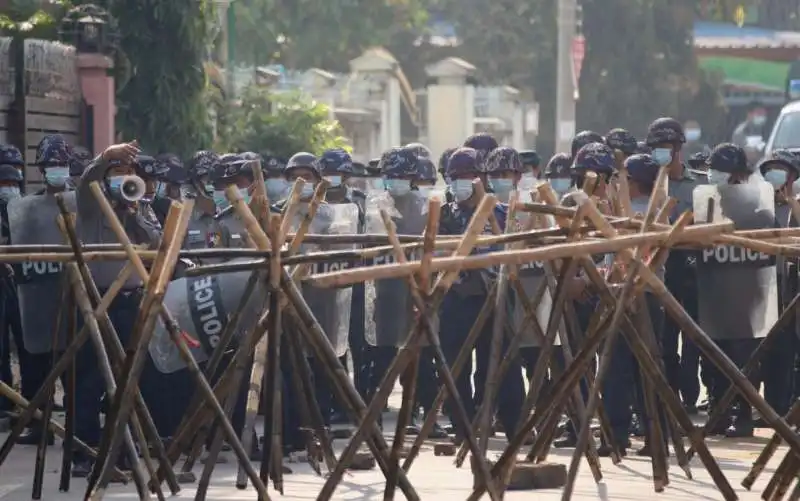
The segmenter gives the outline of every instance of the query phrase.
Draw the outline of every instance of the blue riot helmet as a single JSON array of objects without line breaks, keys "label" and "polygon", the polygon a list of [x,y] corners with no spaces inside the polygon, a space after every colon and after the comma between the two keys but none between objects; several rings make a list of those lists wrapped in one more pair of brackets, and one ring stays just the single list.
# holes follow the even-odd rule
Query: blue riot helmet
[{"label": "blue riot helmet", "polygon": [[413,143],[409,143],[403,147],[413,152],[418,158],[422,158],[431,159],[432,155],[431,151],[426,146],[418,142]]},{"label": "blue riot helmet", "polygon": [[286,178],[290,183],[294,183],[297,178],[302,178],[306,181],[301,192],[301,199],[306,200],[310,199],[313,195],[315,186],[322,178],[316,156],[310,153],[304,152],[297,152],[288,161],[284,170]]},{"label": "blue riot helmet", "polygon": [[560,197],[568,192],[572,183],[571,176],[572,159],[569,154],[561,152],[556,154],[552,157],[544,168],[543,173],[544,177],[549,183],[553,189]]},{"label": "blue riot helmet", "polygon": [[632,185],[632,189],[636,191],[631,193],[631,196],[640,195],[649,195],[653,189],[660,169],[660,165],[651,155],[645,154],[635,154],[630,156],[625,160],[624,165],[626,169],[628,179]]},{"label": "blue riot helmet", "polygon": [[72,148],[63,136],[56,134],[50,134],[42,138],[38,144],[34,164],[37,165],[47,185],[57,189],[65,187],[70,175],[70,169],[75,160]]},{"label": "blue riot helmet", "polygon": [[447,181],[446,170],[449,159],[452,154],[457,148],[446,148],[439,158],[438,169],[439,173],[445,181]]},{"label": "blue riot helmet", "polygon": [[605,143],[613,150],[618,150],[626,157],[635,154],[637,151],[638,146],[636,138],[628,131],[622,128],[615,128],[608,132],[605,137]]},{"label": "blue riot helmet", "polygon": [[346,180],[353,174],[353,164],[352,159],[349,153],[342,149],[330,149],[323,152],[317,160],[318,169],[321,174],[330,184],[330,188],[334,189],[344,187]]},{"label": "blue riot helmet", "polygon": [[516,189],[524,169],[518,153],[513,147],[501,146],[491,151],[488,156],[485,162],[485,168],[488,184],[492,192],[496,194],[499,200],[503,202],[508,202],[511,192]]},{"label": "blue riot helmet", "polygon": [[537,151],[531,149],[529,150],[520,150],[518,153],[523,169],[524,174],[532,171],[538,178],[541,161],[541,158]]},{"label": "blue riot helmet", "polygon": [[682,147],[686,140],[682,124],[673,118],[663,117],[652,122],[648,128],[647,136],[645,141],[648,146],[652,148],[652,156],[661,166],[670,164]]},{"label": "blue riot helmet", "polygon": [[155,156],[155,161],[159,166],[159,171],[166,169],[158,178],[159,183],[156,193],[157,196],[175,199],[180,199],[180,188],[189,182],[189,175],[187,170],[178,156],[170,153],[163,153]]},{"label": "blue riot helmet", "polygon": [[152,201],[156,194],[158,188],[159,180],[168,171],[168,167],[161,163],[156,162],[155,158],[149,155],[139,154],[134,160],[133,165],[135,174],[144,181],[145,187],[143,200],[147,202]]},{"label": "blue riot helmet", "polygon": [[603,143],[591,143],[582,147],[576,154],[573,159],[572,166],[572,180],[576,187],[582,187],[586,172],[593,172],[597,174],[599,178],[605,181],[604,183],[598,183],[598,188],[603,192],[595,194],[604,195],[605,184],[609,182],[615,170],[615,159],[613,151]]},{"label": "blue riot helmet", "polygon": [[446,173],[454,199],[458,202],[463,202],[469,199],[473,193],[472,181],[480,176],[482,170],[481,163],[481,155],[477,150],[467,147],[462,147],[454,151],[448,161]]},{"label": "blue riot helmet", "polygon": [[72,157],[69,164],[69,178],[79,178],[85,169],[92,162],[92,156],[87,148],[80,146],[75,146],[72,150]]},{"label": "blue riot helmet", "polygon": [[417,165],[417,157],[412,150],[400,147],[396,147],[388,150],[382,155],[379,164],[384,181],[386,190],[393,196],[405,196],[412,190],[412,182],[416,180],[418,176]]},{"label": "blue riot helmet", "polygon": [[240,195],[248,204],[250,200],[250,188],[253,182],[253,174],[249,164],[252,160],[245,157],[239,154],[228,153],[220,156],[217,162],[212,169],[209,178],[214,187],[213,198],[217,207],[223,208],[229,205],[225,191],[228,186],[235,185],[238,190]]},{"label": "blue riot helmet", "polygon": [[21,170],[15,165],[3,163],[0,163],[0,203],[7,203],[16,198],[21,197],[21,191],[20,187],[23,182],[23,176]]},{"label": "blue riot helmet", "polygon": [[584,130],[575,135],[571,143],[571,157],[574,158],[578,151],[584,146],[591,143],[605,143],[605,139],[599,133],[588,130]]},{"label": "blue riot helmet", "polygon": [[771,184],[777,190],[790,186],[800,177],[800,159],[797,154],[788,149],[778,149],[772,151],[770,154],[759,162],[758,168],[765,180]]},{"label": "blue riot helmet", "polygon": [[272,202],[283,200],[288,194],[289,184],[285,176],[285,172],[286,160],[265,151],[260,154],[261,160],[262,174],[264,179],[265,187],[268,199]]},{"label": "blue riot helmet", "polygon": [[497,148],[499,145],[496,139],[488,133],[478,133],[471,136],[466,139],[463,146],[472,148],[477,151],[478,161],[479,176],[482,180],[488,189],[486,178],[486,161],[490,152]]},{"label": "blue riot helmet", "polygon": [[351,177],[362,178],[368,177],[367,174],[366,166],[364,163],[357,161],[352,161],[352,172]]},{"label": "blue riot helmet", "polygon": [[644,141],[638,141],[637,143],[637,147],[635,151],[635,153],[642,154],[652,154],[652,148]]},{"label": "blue riot helmet", "polygon": [[416,179],[414,181],[414,185],[419,192],[426,197],[429,196],[437,181],[437,175],[434,163],[428,158],[421,158],[423,159],[418,159]]},{"label": "blue riot helmet", "polygon": [[714,148],[710,154],[707,163],[709,168],[708,175],[710,184],[724,185],[731,184],[739,184],[747,180],[752,173],[752,171],[748,164],[747,157],[744,149],[737,145],[730,143],[721,143]]},{"label": "blue riot helmet", "polygon": [[191,188],[185,192],[188,195],[194,195],[199,193],[209,197],[213,196],[214,189],[213,184],[210,179],[211,173],[214,167],[219,161],[219,155],[213,151],[201,150],[195,153],[186,163],[187,171]]},{"label": "blue riot helmet", "polygon": [[697,170],[706,170],[708,166],[707,164],[709,156],[709,152],[702,151],[691,155],[687,162],[690,168]]}]

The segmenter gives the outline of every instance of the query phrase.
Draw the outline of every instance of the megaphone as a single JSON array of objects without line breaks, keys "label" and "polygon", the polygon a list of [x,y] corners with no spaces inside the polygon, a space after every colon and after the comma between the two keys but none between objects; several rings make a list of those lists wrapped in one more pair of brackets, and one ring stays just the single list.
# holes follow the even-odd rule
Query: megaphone
[{"label": "megaphone", "polygon": [[120,189],[120,193],[123,199],[130,202],[134,202],[138,201],[144,197],[146,190],[146,185],[143,179],[137,176],[124,176]]}]

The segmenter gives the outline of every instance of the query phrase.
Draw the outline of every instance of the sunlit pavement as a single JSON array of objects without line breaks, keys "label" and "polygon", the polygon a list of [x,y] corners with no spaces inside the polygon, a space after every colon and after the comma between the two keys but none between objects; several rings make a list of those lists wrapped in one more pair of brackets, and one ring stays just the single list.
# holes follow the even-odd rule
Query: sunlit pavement
[{"label": "sunlit pavement", "polygon": [[[651,477],[651,464],[649,458],[629,457],[616,467],[608,459],[602,459],[601,465],[604,478],[600,484],[595,483],[586,464],[582,462],[573,498],[577,500],[632,500],[655,499]],[[423,500],[465,500],[471,491],[472,477],[467,463],[463,469],[455,468],[452,457],[435,457],[431,447],[427,447],[411,469],[409,478]],[[752,492],[748,492],[739,485],[770,435],[770,430],[758,430],[756,438],[743,440],[709,439],[708,444],[726,476],[742,500],[757,500],[786,449],[782,448],[756,483]],[[0,470],[0,501],[31,500],[32,474],[35,461],[35,446],[17,446]],[[723,499],[696,456],[691,463],[694,480],[687,480],[682,470],[676,466],[673,459],[670,469],[670,484],[658,499],[680,500]],[[371,471],[355,471],[347,475],[334,494],[334,500],[383,500],[384,479],[378,468]],[[314,474],[308,465],[288,463],[294,474],[285,476],[285,496],[270,489],[272,499],[297,500],[315,499],[324,480]],[[231,461],[216,466],[207,498],[211,500],[255,500],[255,490],[238,490],[235,486],[237,466],[232,453],[223,453]],[[58,486],[61,451],[58,443],[49,449],[42,500],[81,500],[86,483],[84,479],[73,479],[70,493],[58,493]],[[561,494],[559,490],[508,491],[506,500],[529,499],[534,492],[537,500],[561,500]],[[105,499],[122,500],[139,499],[134,485],[111,484]],[[195,499],[195,484],[182,485],[180,493],[171,498],[165,483],[164,485],[166,499]],[[568,465],[572,450],[562,451],[553,449],[549,461]],[[394,422],[394,413],[383,415],[388,431]],[[490,447],[499,453],[504,441],[493,439]],[[399,392],[395,392],[390,402],[394,408],[399,407]],[[338,440],[335,445],[339,453],[346,441]],[[198,463],[194,471],[199,478],[203,465]],[[396,499],[404,499],[398,489]],[[0,439],[5,440],[6,434],[0,434]]]}]

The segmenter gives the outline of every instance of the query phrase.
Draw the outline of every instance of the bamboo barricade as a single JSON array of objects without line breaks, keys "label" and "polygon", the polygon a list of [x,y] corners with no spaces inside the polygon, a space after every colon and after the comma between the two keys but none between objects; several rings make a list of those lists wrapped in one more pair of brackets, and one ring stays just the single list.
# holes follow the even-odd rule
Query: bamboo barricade
[{"label": "bamboo barricade", "polygon": [[[86,498],[102,499],[111,480],[134,481],[140,498],[165,497],[160,485],[166,481],[172,495],[180,491],[179,478],[193,482],[193,465],[208,436],[211,444],[195,498],[204,500],[223,440],[232,446],[241,468],[235,485],[242,490],[251,482],[260,500],[269,500],[268,484],[283,494],[281,439],[281,357],[291,359],[293,390],[304,397],[298,402],[312,468],[321,475],[321,462],[329,471],[317,499],[330,500],[362,443],[366,443],[386,478],[384,499],[392,499],[398,486],[407,499],[421,499],[406,476],[430,432],[441,404],[450,395],[465,434],[459,464],[469,451],[475,480],[472,500],[488,492],[491,499],[500,500],[519,466],[546,460],[559,418],[565,411],[579,432],[562,499],[570,499],[582,456],[597,482],[603,478],[589,425],[598,416],[604,436],[610,434],[597,397],[610,361],[610,348],[618,334],[628,344],[637,361],[650,394],[645,403],[652,417],[664,406],[664,420],[655,417],[651,436],[654,491],[660,492],[669,486],[665,442],[670,439],[679,465],[690,479],[689,459],[695,451],[725,499],[736,499],[736,494],[705,443],[703,430],[694,426],[667,383],[655,336],[633,308],[646,286],[698,347],[734,383],[723,401],[741,393],[776,430],[743,484],[750,489],[782,441],[792,448],[765,489],[765,499],[783,499],[800,469],[800,440],[790,426],[797,422],[797,404],[784,421],[763,400],[745,378],[778,331],[788,323],[799,299],[795,296],[743,371],[736,368],[690,318],[652,271],[662,265],[670,248],[699,249],[718,244],[734,245],[774,255],[800,257],[800,228],[737,231],[730,222],[688,225],[692,215],[684,214],[673,226],[665,222],[672,203],[653,197],[644,218],[631,216],[627,187],[617,190],[605,215],[590,195],[597,180],[588,176],[585,195],[576,196],[577,207],[559,206],[546,185],[533,192],[534,203],[511,203],[510,214],[530,214],[532,223],[545,216],[554,218],[556,226],[533,224],[500,230],[492,214],[496,201],[476,184],[480,199],[467,232],[459,237],[437,237],[440,201],[430,200],[427,228],[423,235],[398,235],[390,215],[382,211],[386,234],[318,235],[308,233],[317,205],[324,199],[326,184],[321,182],[300,227],[292,233],[289,222],[297,209],[302,180],[295,184],[283,215],[268,213],[266,194],[260,189],[248,207],[233,188],[226,193],[246,228],[252,248],[180,250],[193,202],[172,205],[160,247],[154,251],[133,245],[97,185],[91,187],[120,244],[84,245],[78,240],[73,217],[62,204],[59,222],[66,245],[0,246],[0,263],[65,262],[64,304],[73,304],[84,319],[82,328],[69,335],[68,344],[35,397],[29,402],[3,383],[0,392],[23,409],[9,437],[0,448],[0,469],[26,425],[34,418],[98,460],[86,490]],[[319,287],[341,287],[384,278],[406,279],[418,318],[370,402],[365,402],[354,387],[299,289],[301,280]],[[217,348],[204,368],[196,363],[175,320],[161,302],[176,264],[189,261],[181,272],[186,276],[251,271],[247,291],[263,281],[269,292],[258,320],[236,344],[232,340],[249,292],[231,316]],[[163,445],[137,385],[156,322],[163,322],[198,388],[169,447]],[[508,294],[521,298],[536,337],[542,340],[545,353],[534,371],[513,439],[495,462],[486,459],[492,405],[499,385],[518,349],[520,335],[502,312]],[[56,379],[66,371],[71,386],[70,367],[79,348],[89,340],[95,349],[111,404],[100,446],[95,450],[74,437],[69,403],[65,428],[52,420],[49,401]],[[456,360],[445,360],[432,316],[460,271],[499,267],[500,273]],[[482,328],[491,316],[493,337],[485,404],[471,423],[454,385]],[[357,428],[337,459],[315,399],[308,354],[321,366]],[[432,347],[439,377],[440,393],[401,465],[422,342]],[[130,275],[138,275],[146,285],[132,340],[123,347],[105,311]],[[577,332],[564,285],[580,269],[602,302],[585,332]],[[516,276],[517,266],[533,261],[546,262],[553,307],[545,325],[538,325],[535,312],[546,288],[526,296]],[[405,381],[401,409],[391,445],[387,443],[375,421],[398,378]],[[127,261],[123,271],[104,297],[99,294],[86,263],[99,260]],[[256,471],[248,455],[256,411],[262,398],[269,408],[260,473]],[[229,422],[236,393],[245,380],[250,386],[242,440]],[[612,287],[590,261],[594,254],[614,254]],[[47,446],[38,446],[32,497],[40,499]],[[355,250],[298,253],[301,243],[356,244]],[[564,336],[565,366],[557,368],[549,354],[556,336]],[[348,262],[343,271],[307,275],[310,264]],[[68,490],[71,446],[63,449],[61,490]],[[535,429],[539,430],[524,461],[517,463],[517,453]],[[540,390],[547,369],[555,375],[555,386],[545,394]],[[130,477],[116,467],[119,454],[125,454],[132,468]],[[179,475],[172,470],[182,451],[190,452]],[[580,395],[578,385],[584,378],[591,389],[587,402]],[[198,265],[208,258],[237,259],[234,263]],[[587,368],[598,352],[601,364],[595,375]],[[381,256],[394,256],[394,264],[373,264]],[[477,247],[496,246],[503,250],[473,253]],[[421,248],[420,260],[410,260],[407,253]],[[680,435],[688,437],[691,448],[685,452]],[[800,495],[800,482],[789,495],[791,500]],[[300,335],[282,335],[288,325]]]}]

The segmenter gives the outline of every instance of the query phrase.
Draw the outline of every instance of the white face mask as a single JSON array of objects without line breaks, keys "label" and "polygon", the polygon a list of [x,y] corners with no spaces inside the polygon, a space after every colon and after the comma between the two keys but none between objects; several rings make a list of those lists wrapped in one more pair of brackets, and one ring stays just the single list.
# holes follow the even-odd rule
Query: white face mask
[{"label": "white face mask", "polygon": [[569,189],[571,185],[571,180],[567,178],[553,178],[549,180],[549,182],[554,191],[561,195],[565,194]]},{"label": "white face mask", "polygon": [[342,184],[342,176],[326,176],[325,179],[330,183],[330,187],[335,188],[340,187]]},{"label": "white face mask", "polygon": [[315,184],[307,181],[303,186],[300,194],[300,198],[306,200],[310,199],[313,195],[315,190]]},{"label": "white face mask", "polygon": [[508,202],[511,192],[514,188],[514,183],[512,179],[502,178],[489,178],[489,184],[492,190],[502,202]]},{"label": "white face mask", "polygon": [[282,199],[285,195],[288,188],[288,183],[285,179],[281,178],[270,178],[265,181],[265,187],[268,196],[270,200],[275,201]]},{"label": "white face mask", "polygon": [[46,181],[50,186],[57,187],[61,187],[65,186],[69,177],[69,167],[48,167],[44,169],[44,176]]},{"label": "white face mask", "polygon": [[700,139],[701,135],[701,130],[699,129],[687,129],[685,132],[685,136],[687,141],[697,141]]},{"label": "white face mask", "polygon": [[786,171],[779,169],[768,170],[764,175],[764,179],[771,184],[776,190],[779,189],[785,185],[788,179],[788,174]]},{"label": "white face mask", "polygon": [[385,182],[386,189],[391,195],[396,196],[404,196],[408,194],[411,190],[411,184],[410,180],[406,179],[386,179]]},{"label": "white face mask", "polygon": [[669,148],[655,148],[652,155],[658,164],[663,167],[671,162],[672,158],[672,150]]},{"label": "white face mask", "polygon": [[16,199],[20,198],[21,195],[20,188],[16,186],[0,186],[0,200],[7,202]]},{"label": "white face mask", "polygon": [[473,192],[472,179],[457,179],[452,181],[451,186],[452,191],[454,197],[456,201],[461,202],[468,200],[472,196]]}]

